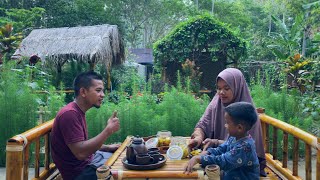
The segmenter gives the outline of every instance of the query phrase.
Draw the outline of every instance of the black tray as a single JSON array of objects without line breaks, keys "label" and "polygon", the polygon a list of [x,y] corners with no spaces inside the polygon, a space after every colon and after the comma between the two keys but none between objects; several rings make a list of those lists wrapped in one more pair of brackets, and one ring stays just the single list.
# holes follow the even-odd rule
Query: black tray
[{"label": "black tray", "polygon": [[125,156],[122,160],[122,162],[125,168],[133,170],[150,170],[157,169],[165,165],[166,161],[166,157],[164,157],[164,159],[158,162],[153,164],[143,165],[129,164]]}]

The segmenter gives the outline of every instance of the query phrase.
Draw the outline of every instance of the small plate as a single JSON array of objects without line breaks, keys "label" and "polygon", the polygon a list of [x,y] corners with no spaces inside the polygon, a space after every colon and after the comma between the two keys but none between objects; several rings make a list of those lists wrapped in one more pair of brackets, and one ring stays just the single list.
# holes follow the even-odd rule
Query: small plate
[{"label": "small plate", "polygon": [[158,162],[153,164],[143,165],[132,164],[128,163],[127,159],[126,158],[125,156],[122,160],[122,162],[125,168],[133,170],[150,170],[157,169],[165,165],[166,161],[166,156],[165,158],[162,154],[163,158],[164,159]]}]

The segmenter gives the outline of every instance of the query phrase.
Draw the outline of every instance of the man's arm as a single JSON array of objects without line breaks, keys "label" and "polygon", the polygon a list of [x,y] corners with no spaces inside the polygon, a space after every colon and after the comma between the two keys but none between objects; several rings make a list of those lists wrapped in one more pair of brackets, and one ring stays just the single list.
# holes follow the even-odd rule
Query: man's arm
[{"label": "man's arm", "polygon": [[99,150],[101,151],[108,152],[115,152],[121,145],[121,143],[117,143],[119,144],[113,144],[107,145],[103,144]]},{"label": "man's arm", "polygon": [[84,141],[80,141],[75,143],[68,144],[68,146],[72,152],[78,160],[84,160],[101,148],[103,144],[107,139],[110,135],[119,130],[120,127],[119,120],[116,116],[114,113],[108,121],[107,127],[99,134],[93,138]]}]

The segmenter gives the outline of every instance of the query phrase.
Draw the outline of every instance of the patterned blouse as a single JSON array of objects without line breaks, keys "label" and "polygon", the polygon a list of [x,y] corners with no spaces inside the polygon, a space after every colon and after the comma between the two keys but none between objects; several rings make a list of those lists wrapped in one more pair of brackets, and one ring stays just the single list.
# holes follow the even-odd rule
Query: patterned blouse
[{"label": "patterned blouse", "polygon": [[234,137],[229,136],[229,138],[222,144],[216,148],[207,148],[208,155],[201,155],[201,163],[203,167],[213,164],[220,166],[220,169],[224,171],[223,178],[224,180],[229,179],[237,179],[241,180],[250,179],[259,179],[259,163],[255,148],[254,140],[249,136],[242,138],[238,140]]}]

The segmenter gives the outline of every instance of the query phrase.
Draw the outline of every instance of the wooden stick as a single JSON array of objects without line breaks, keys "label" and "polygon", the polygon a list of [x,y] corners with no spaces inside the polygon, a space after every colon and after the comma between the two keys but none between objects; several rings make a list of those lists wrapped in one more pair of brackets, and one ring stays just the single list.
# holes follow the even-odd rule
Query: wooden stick
[{"label": "wooden stick", "polygon": [[305,147],[305,168],[306,178],[307,180],[312,179],[311,172],[312,172],[311,161],[311,146],[306,144]]},{"label": "wooden stick", "polygon": [[287,168],[288,156],[288,133],[284,132],[283,133],[283,166],[281,167],[286,168]]},{"label": "wooden stick", "polygon": [[49,133],[44,136],[45,142],[45,169],[48,170],[49,170],[50,160],[50,154],[51,156],[50,149],[50,144],[49,139],[50,141],[49,135],[50,135]]},{"label": "wooden stick", "polygon": [[299,139],[295,137],[294,138],[293,154],[293,176],[298,176],[298,165],[299,151],[298,153],[299,149]]},{"label": "wooden stick", "polygon": [[266,144],[265,148],[265,152],[268,153],[270,152],[269,147],[270,138],[269,131],[269,124],[267,123],[265,124],[266,130],[266,139],[265,140]]},{"label": "wooden stick", "polygon": [[276,160],[277,158],[277,142],[278,144],[277,139],[277,128],[275,127],[273,127],[273,145],[272,149],[273,149],[272,153],[273,155],[273,159]]},{"label": "wooden stick", "polygon": [[39,173],[40,167],[39,168],[40,160],[40,138],[38,138],[35,143],[36,143],[35,150],[35,178],[38,178],[39,177]]}]

